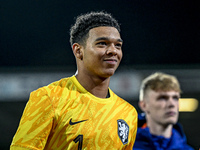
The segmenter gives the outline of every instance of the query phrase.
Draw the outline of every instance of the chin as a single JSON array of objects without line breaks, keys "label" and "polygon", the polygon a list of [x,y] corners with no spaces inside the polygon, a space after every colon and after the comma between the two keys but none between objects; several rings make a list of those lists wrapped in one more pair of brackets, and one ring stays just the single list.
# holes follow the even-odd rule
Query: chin
[{"label": "chin", "polygon": [[173,125],[177,123],[177,119],[173,119],[175,120],[169,120],[168,119],[167,124],[173,124]]},{"label": "chin", "polygon": [[106,74],[101,77],[107,78],[111,77],[113,74]]},{"label": "chin", "polygon": [[105,71],[105,74],[103,74],[107,77],[110,77],[114,75],[115,71],[113,70],[108,70],[110,71]]}]

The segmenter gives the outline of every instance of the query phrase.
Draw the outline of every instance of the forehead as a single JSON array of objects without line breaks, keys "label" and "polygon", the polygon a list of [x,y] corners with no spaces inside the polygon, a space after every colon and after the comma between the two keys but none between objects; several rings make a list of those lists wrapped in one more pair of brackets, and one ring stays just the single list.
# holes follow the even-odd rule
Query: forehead
[{"label": "forehead", "polygon": [[114,39],[121,39],[120,34],[116,28],[112,27],[100,26],[102,27],[97,27],[90,29],[89,34],[89,38],[95,38],[102,37],[106,37]]},{"label": "forehead", "polygon": [[169,91],[160,91],[162,90],[156,91],[149,89],[149,91],[148,89],[146,94],[149,96],[158,96],[162,95],[169,96],[180,96],[180,93],[176,91],[171,90]]}]

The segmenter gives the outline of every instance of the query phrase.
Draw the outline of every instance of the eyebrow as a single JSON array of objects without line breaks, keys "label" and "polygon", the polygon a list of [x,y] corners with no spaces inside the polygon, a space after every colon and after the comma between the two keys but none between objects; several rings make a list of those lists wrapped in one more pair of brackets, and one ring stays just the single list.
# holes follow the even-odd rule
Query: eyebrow
[{"label": "eyebrow", "polygon": [[171,95],[171,96],[166,94],[162,94],[157,97],[159,99],[160,98],[164,98],[162,97],[167,98],[171,97],[174,98],[180,98],[180,95],[176,95],[175,93],[175,95]]},{"label": "eyebrow", "polygon": [[[105,40],[109,40],[111,38],[105,37],[100,37],[95,40],[96,41]],[[118,42],[123,42],[123,40],[121,39],[117,39]]]}]

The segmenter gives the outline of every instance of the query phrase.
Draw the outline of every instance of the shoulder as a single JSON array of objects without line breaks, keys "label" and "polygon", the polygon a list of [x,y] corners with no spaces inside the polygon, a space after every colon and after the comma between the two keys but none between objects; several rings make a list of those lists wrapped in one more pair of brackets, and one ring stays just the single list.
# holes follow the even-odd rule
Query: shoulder
[{"label": "shoulder", "polygon": [[144,128],[138,127],[137,134],[137,138],[135,139],[140,140],[151,141],[151,135],[149,131],[149,128],[148,127]]},{"label": "shoulder", "polygon": [[142,128],[143,127],[138,127],[137,132],[135,143],[133,149],[134,150],[154,150],[155,148],[152,137],[149,131],[149,128],[148,127]]},{"label": "shoulder", "polygon": [[109,94],[113,94],[112,99],[113,102],[115,107],[115,112],[118,112],[118,116],[120,116],[120,117],[125,119],[125,121],[129,124],[131,128],[131,132],[134,134],[136,134],[137,130],[138,116],[137,109],[136,111],[135,107],[128,102],[122,98],[118,96],[113,92],[110,89],[111,93]]},{"label": "shoulder", "polygon": [[57,81],[55,81],[51,83],[50,84],[39,88],[32,92],[30,93],[32,94],[36,94],[37,96],[42,95],[46,95],[51,96],[54,92],[54,94],[59,92],[61,90],[65,88],[67,88],[72,84],[71,77],[67,77],[69,78],[63,78]]},{"label": "shoulder", "polygon": [[179,123],[175,124],[173,127],[172,134],[172,138],[171,142],[172,140],[172,145],[182,146],[180,147],[185,148],[189,150],[193,150],[193,148],[187,144],[187,139],[181,124]]},{"label": "shoulder", "polygon": [[41,87],[37,89],[36,90],[31,92],[30,95],[29,101],[32,102],[37,103],[41,103],[43,100],[45,103],[49,103],[51,105],[57,101],[62,97],[67,95],[69,90],[70,84],[70,78],[62,78],[61,80],[53,82],[46,86]]},{"label": "shoulder", "polygon": [[[128,107],[135,109],[135,107],[132,105],[127,101],[119,96],[115,93],[109,88],[110,93],[113,97],[116,101],[117,99],[117,103],[123,104],[127,106]],[[135,111],[136,111],[137,110],[135,110]]]},{"label": "shoulder", "polygon": [[127,101],[122,98],[121,99],[118,95],[118,104],[120,104],[120,106],[122,109],[123,110],[127,110],[130,115],[134,116],[134,117],[133,120],[134,118],[138,120],[138,115],[137,111],[134,106]]},{"label": "shoulder", "polygon": [[186,137],[181,124],[179,123],[178,123],[174,125],[172,131],[172,137],[173,139],[177,139],[177,141],[181,142],[183,142],[181,143],[186,142]]},{"label": "shoulder", "polygon": [[66,88],[73,84],[72,79],[74,77],[69,77],[67,78],[63,78],[57,81],[53,82],[43,88],[47,89],[51,89],[50,90],[54,89],[55,90],[57,88]]},{"label": "shoulder", "polygon": [[133,150],[152,150],[156,149],[156,148],[153,143],[153,141],[151,137],[151,135],[148,129],[149,128],[140,128],[140,126],[137,130],[137,133],[135,142],[133,148]]}]

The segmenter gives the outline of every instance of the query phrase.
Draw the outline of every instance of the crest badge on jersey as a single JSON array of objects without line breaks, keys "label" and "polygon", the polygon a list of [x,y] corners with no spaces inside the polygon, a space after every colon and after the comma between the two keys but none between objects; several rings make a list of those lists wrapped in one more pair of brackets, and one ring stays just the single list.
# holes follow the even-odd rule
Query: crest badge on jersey
[{"label": "crest badge on jersey", "polygon": [[118,121],[117,119],[118,129],[118,135],[120,139],[124,145],[128,143],[129,128],[128,124],[124,121],[125,120],[120,119]]}]

